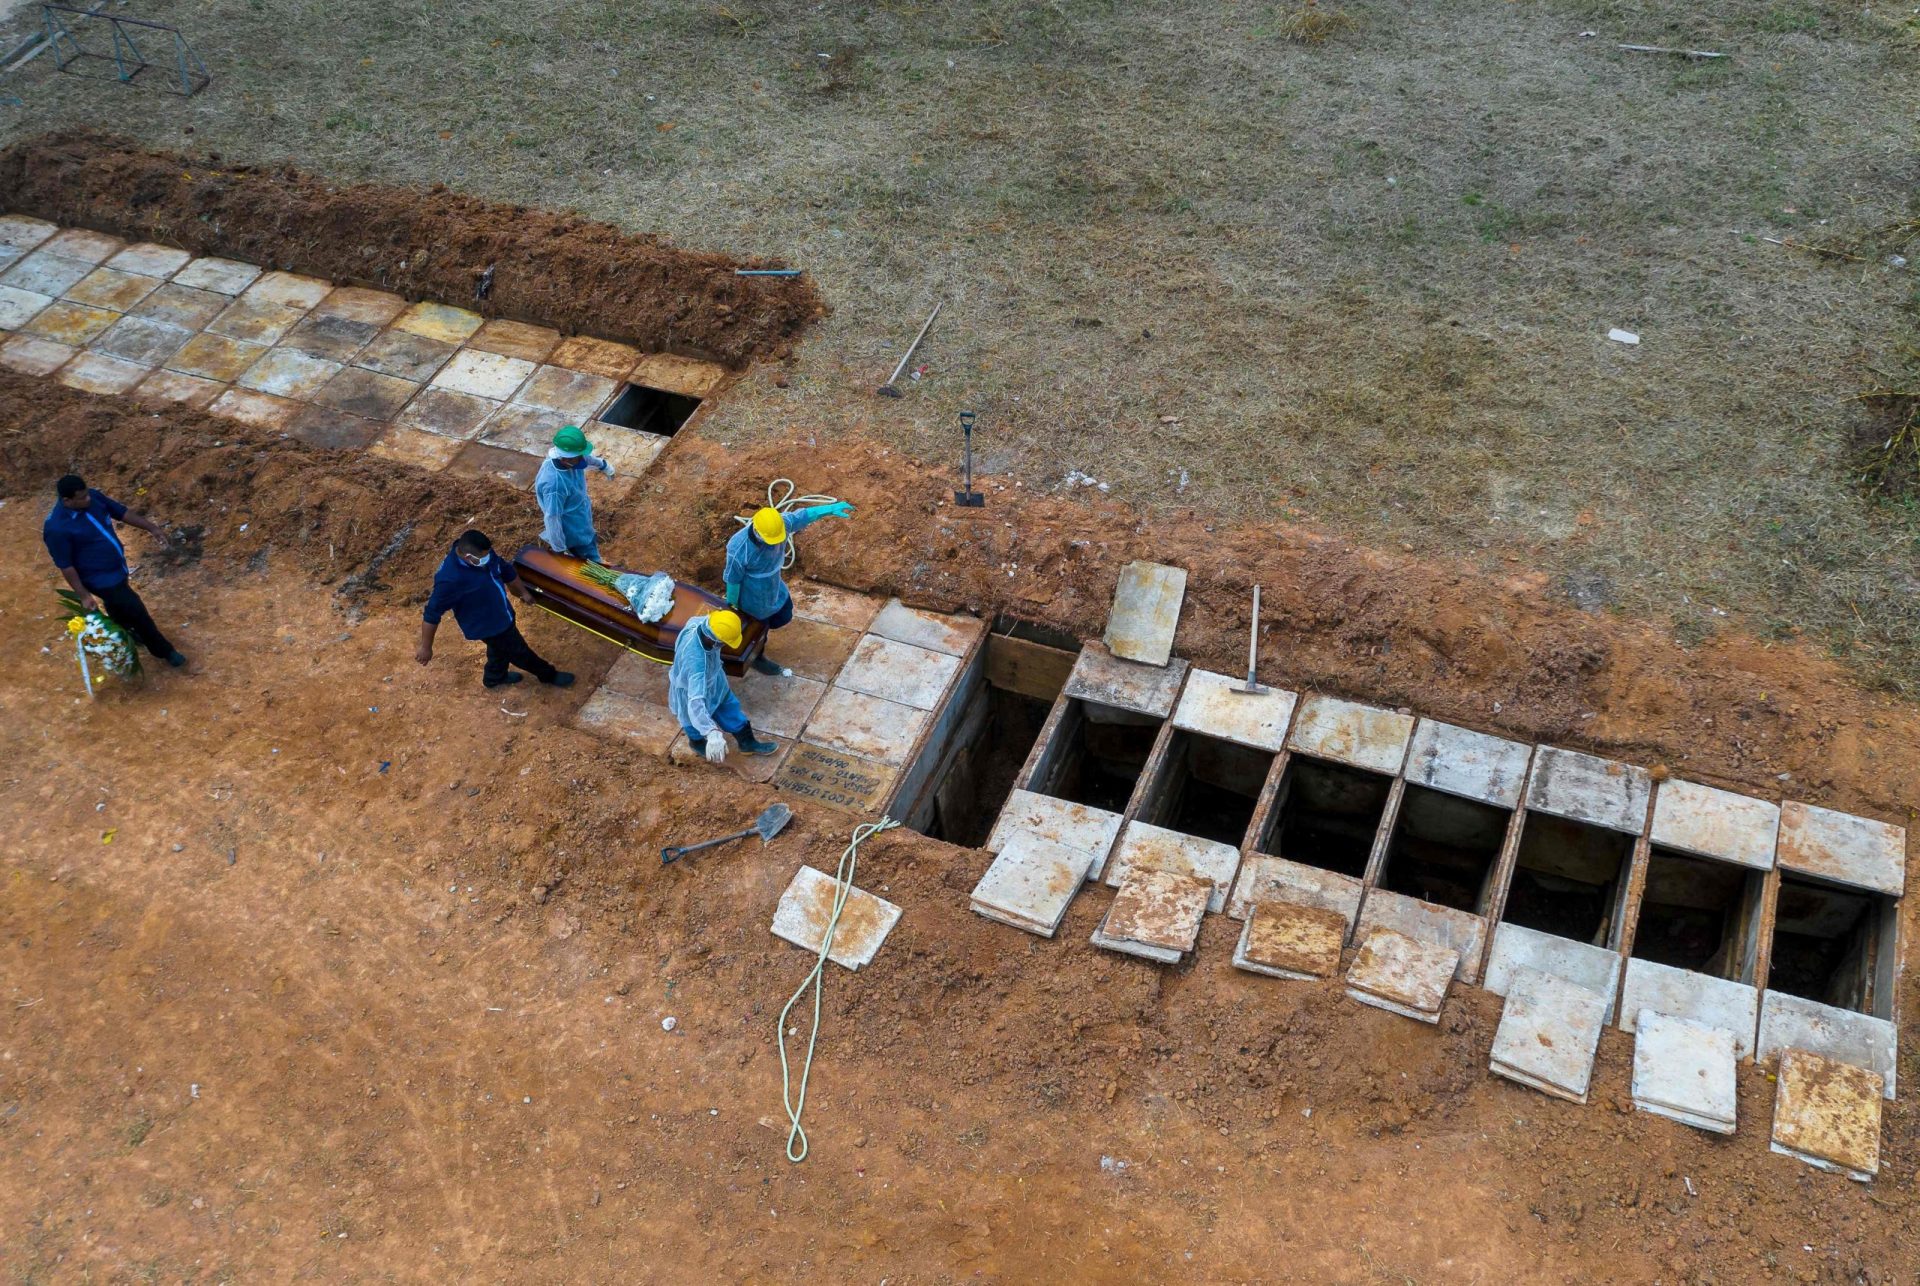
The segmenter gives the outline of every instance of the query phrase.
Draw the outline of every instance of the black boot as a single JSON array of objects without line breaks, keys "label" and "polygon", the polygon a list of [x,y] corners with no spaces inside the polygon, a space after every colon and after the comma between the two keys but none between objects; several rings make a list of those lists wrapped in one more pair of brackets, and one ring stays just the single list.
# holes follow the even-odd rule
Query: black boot
[{"label": "black boot", "polygon": [[760,673],[780,677],[791,677],[792,671],[769,659],[763,652],[752,661],[751,668]]},{"label": "black boot", "polygon": [[751,725],[747,723],[736,735],[736,740],[741,751],[746,754],[760,756],[771,755],[779,749],[777,742],[757,740]]}]

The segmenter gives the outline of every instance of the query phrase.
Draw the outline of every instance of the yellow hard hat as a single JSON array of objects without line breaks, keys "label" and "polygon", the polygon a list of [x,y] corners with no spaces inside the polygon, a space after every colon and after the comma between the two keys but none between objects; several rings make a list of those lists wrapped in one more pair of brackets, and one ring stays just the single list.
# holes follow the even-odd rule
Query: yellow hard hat
[{"label": "yellow hard hat", "polygon": [[736,649],[740,647],[743,639],[743,625],[741,617],[731,609],[713,612],[708,618],[708,628],[719,641],[727,647]]},{"label": "yellow hard hat", "polygon": [[761,540],[770,545],[778,545],[787,539],[787,528],[782,514],[778,510],[771,507],[761,507],[752,517],[752,527]]}]

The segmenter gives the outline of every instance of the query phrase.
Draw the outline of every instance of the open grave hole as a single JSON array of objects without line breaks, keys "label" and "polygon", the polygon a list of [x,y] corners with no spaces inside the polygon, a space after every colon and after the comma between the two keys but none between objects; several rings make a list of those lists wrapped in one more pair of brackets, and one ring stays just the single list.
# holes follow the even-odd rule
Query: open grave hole
[{"label": "open grave hole", "polygon": [[1530,810],[1526,816],[1502,921],[1556,936],[1600,946],[1610,945],[1618,932],[1635,838],[1616,831]]},{"label": "open grave hole", "polygon": [[1410,783],[1406,788],[1390,842],[1381,883],[1386,889],[1437,905],[1475,913],[1486,912],[1492,894],[1492,881],[1512,814],[1509,810]]},{"label": "open grave hole", "polygon": [[1162,722],[1161,718],[1077,699],[1069,700],[1042,759],[1036,768],[1029,786],[1032,791],[1116,813],[1124,812],[1149,758]]},{"label": "open grave hole", "polygon": [[1271,753],[1181,729],[1172,734],[1165,756],[1143,802],[1138,819],[1163,828],[1239,847],[1245,838],[1274,757]]},{"label": "open grave hole", "polygon": [[1357,878],[1363,878],[1392,786],[1392,779],[1383,774],[1296,754],[1288,760],[1267,825],[1257,842],[1257,849],[1309,866]]},{"label": "open grave hole", "polygon": [[1796,874],[1783,873],[1779,889],[1767,988],[1829,1005],[1889,1019],[1892,1013],[1897,900],[1884,896],[1840,887]]},{"label": "open grave hole", "polygon": [[672,393],[638,384],[627,384],[599,418],[601,423],[650,433],[665,437],[672,437],[701,405],[699,398]]},{"label": "open grave hole", "polygon": [[1758,952],[1764,877],[1758,870],[1692,856],[1656,844],[1651,850],[1646,884],[1639,909],[1631,952],[1632,957],[1742,983],[1754,983]]}]

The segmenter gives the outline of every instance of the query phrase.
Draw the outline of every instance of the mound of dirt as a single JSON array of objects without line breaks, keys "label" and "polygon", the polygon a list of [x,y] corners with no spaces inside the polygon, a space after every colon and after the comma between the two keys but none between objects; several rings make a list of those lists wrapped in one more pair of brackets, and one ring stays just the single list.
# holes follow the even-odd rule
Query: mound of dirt
[{"label": "mound of dirt", "polygon": [[804,328],[827,311],[817,290],[802,278],[739,278],[736,268],[767,266],[673,248],[662,241],[578,217],[482,201],[436,186],[424,192],[370,184],[332,185],[289,166],[268,169],[142,148],[126,139],[86,130],[51,133],[0,151],[0,210],[228,257],[421,298],[464,304],[476,311],[632,343],[646,350],[685,352],[736,366],[786,353]]}]

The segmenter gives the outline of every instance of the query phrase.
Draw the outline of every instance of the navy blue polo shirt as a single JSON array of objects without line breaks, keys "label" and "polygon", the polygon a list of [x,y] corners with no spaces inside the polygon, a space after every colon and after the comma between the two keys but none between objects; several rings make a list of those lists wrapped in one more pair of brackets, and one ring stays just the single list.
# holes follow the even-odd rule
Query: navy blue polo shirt
[{"label": "navy blue polo shirt", "polygon": [[128,580],[129,572],[123,546],[113,526],[128,513],[127,508],[98,490],[89,489],[88,507],[78,511],[58,501],[43,523],[43,541],[57,569],[73,569],[88,590],[105,590]]},{"label": "navy blue polo shirt", "polygon": [[428,624],[438,625],[448,610],[452,611],[464,637],[470,640],[483,640],[504,631],[514,624],[515,614],[505,585],[517,579],[517,573],[509,562],[490,552],[486,566],[475,568],[464,561],[451,549],[435,575],[432,590],[423,612],[423,618]]}]

